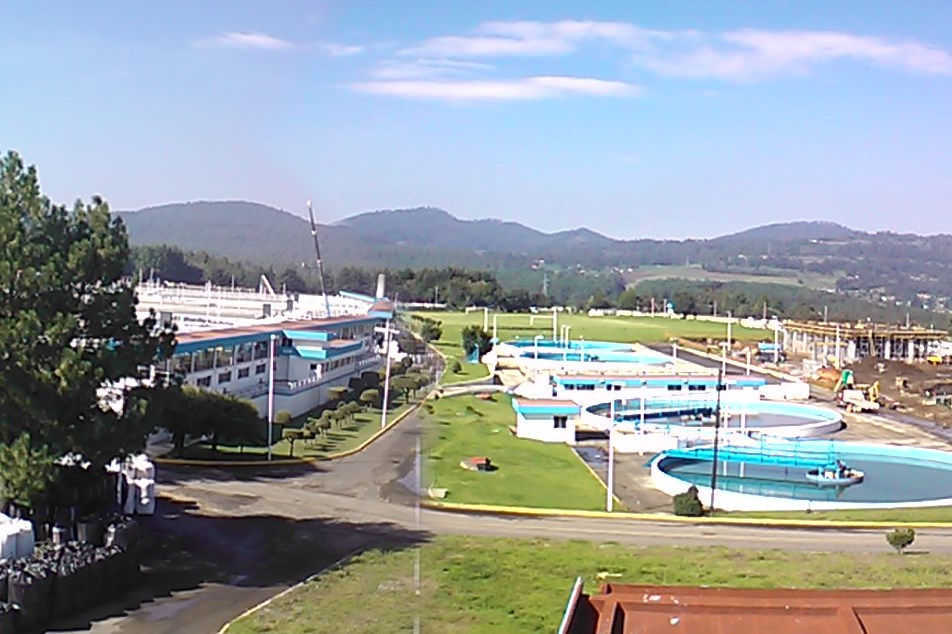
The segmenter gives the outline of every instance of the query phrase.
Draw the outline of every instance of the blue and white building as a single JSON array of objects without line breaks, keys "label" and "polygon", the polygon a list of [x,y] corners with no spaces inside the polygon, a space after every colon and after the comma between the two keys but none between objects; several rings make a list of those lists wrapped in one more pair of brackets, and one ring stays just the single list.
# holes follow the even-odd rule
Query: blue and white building
[{"label": "blue and white building", "polygon": [[377,351],[375,331],[392,312],[381,310],[377,314],[254,325],[192,332],[179,335],[173,356],[164,362],[166,371],[184,376],[186,384],[200,388],[234,395],[250,400],[264,416],[268,412],[269,373],[273,371],[274,391],[274,411],[287,410],[294,416],[305,413],[325,402],[330,388],[347,385],[351,378],[365,371],[378,369],[382,357]]}]

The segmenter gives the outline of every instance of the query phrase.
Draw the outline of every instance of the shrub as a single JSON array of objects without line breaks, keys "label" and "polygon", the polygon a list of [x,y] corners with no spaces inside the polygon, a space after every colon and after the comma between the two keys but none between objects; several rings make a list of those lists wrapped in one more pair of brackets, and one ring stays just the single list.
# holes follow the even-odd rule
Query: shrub
[{"label": "shrub", "polygon": [[886,534],[886,541],[900,554],[902,554],[905,548],[909,547],[915,540],[915,531],[911,528],[898,528]]},{"label": "shrub", "polygon": [[703,515],[704,511],[698,495],[698,491],[697,487],[692,485],[688,491],[678,494],[673,497],[675,515],[682,516],[698,517]]},{"label": "shrub", "polygon": [[291,413],[287,410],[280,410],[274,414],[274,423],[280,425],[287,425],[292,419]]},{"label": "shrub", "polygon": [[449,367],[449,371],[455,374],[458,374],[462,372],[462,366],[459,360],[454,359],[451,363]]}]

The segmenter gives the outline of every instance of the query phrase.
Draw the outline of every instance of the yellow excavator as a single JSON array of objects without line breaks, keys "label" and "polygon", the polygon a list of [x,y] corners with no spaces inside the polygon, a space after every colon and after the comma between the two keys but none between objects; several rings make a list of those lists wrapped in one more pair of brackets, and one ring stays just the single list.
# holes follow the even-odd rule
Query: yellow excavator
[{"label": "yellow excavator", "polygon": [[880,386],[879,381],[869,384],[856,384],[852,370],[843,370],[841,375],[834,388],[835,399],[838,406],[844,408],[849,412],[871,412],[880,410]]}]

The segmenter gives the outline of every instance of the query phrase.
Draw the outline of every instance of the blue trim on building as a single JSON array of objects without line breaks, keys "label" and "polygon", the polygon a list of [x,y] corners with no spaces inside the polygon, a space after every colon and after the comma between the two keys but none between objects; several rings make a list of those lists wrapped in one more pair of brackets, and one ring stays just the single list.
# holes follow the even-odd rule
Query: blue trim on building
[{"label": "blue trim on building", "polygon": [[293,340],[316,341],[326,342],[337,338],[337,333],[328,331],[314,331],[292,330],[282,330],[284,337]]},{"label": "blue trim on building", "polygon": [[562,406],[548,405],[535,405],[529,404],[521,405],[514,399],[512,402],[513,409],[518,413],[524,415],[549,416],[557,416],[561,415],[568,416],[578,416],[581,411],[581,407],[574,404],[567,404]]}]

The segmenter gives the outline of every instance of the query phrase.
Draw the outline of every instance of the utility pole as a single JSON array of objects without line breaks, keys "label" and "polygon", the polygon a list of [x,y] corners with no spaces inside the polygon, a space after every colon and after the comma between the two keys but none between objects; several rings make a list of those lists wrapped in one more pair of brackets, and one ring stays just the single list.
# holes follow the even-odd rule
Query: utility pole
[{"label": "utility pole", "polygon": [[615,399],[612,398],[610,405],[608,455],[608,465],[606,495],[606,510],[610,513],[613,509],[614,471],[614,447],[613,440],[615,421]]},{"label": "utility pole", "polygon": [[715,412],[714,440],[713,447],[713,454],[711,478],[710,512],[713,516],[715,509],[714,503],[717,480],[717,463],[719,443],[719,433],[721,418],[721,393],[723,390],[723,374],[719,372],[717,384],[717,394]]}]

